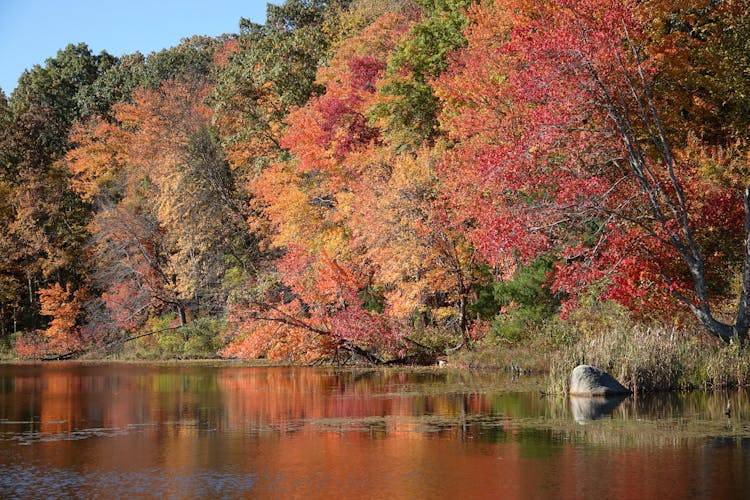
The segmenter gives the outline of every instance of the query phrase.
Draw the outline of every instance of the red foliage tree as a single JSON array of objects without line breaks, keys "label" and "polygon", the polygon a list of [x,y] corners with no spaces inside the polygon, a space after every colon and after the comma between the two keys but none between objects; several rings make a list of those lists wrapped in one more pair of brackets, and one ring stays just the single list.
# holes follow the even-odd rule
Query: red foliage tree
[{"label": "red foliage tree", "polygon": [[[443,82],[443,96],[456,96],[446,115],[447,125],[468,139],[467,145],[458,147],[446,171],[456,189],[452,197],[471,226],[470,238],[489,261],[509,269],[542,253],[554,252],[562,259],[553,286],[575,297],[587,283],[604,282],[604,295],[628,303],[642,303],[643,296],[668,294],[691,310],[711,334],[728,341],[734,335],[745,338],[750,320],[746,289],[750,289],[750,271],[746,269],[734,322],[720,322],[711,310],[711,295],[728,291],[709,280],[737,262],[729,258],[715,263],[700,244],[711,240],[704,230],[729,223],[726,244],[744,241],[741,194],[709,184],[698,176],[694,163],[676,161],[651,84],[655,69],[642,59],[644,25],[635,2],[589,0],[580,2],[537,2],[518,11],[507,5],[485,3],[473,12],[477,26],[469,35],[469,47]],[[480,74],[483,84],[468,86],[474,93],[463,93],[458,85],[470,79],[468,59],[480,52],[492,57],[494,72]],[[467,108],[475,114],[496,115],[489,129],[465,122],[460,113]],[[489,52],[483,46],[491,33],[495,48]],[[748,269],[750,254],[735,252]],[[484,98],[494,109],[479,112]],[[491,24],[499,16],[508,22]]]}]

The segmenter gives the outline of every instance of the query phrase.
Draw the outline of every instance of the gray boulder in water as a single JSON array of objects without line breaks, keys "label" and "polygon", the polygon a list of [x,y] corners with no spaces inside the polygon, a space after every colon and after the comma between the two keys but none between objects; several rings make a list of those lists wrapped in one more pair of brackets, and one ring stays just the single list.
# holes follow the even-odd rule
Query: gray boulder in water
[{"label": "gray boulder in water", "polygon": [[572,370],[569,395],[582,396],[599,396],[622,395],[629,394],[633,392],[624,386],[608,373],[598,368],[588,365],[579,365]]}]

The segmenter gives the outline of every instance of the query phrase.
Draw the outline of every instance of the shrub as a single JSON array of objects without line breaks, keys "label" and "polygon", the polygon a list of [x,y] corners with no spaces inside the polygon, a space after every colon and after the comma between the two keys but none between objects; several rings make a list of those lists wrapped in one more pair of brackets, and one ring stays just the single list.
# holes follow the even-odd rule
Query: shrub
[{"label": "shrub", "polygon": [[476,292],[480,299],[474,309],[492,321],[491,335],[515,343],[523,340],[530,331],[536,330],[556,316],[560,306],[560,299],[558,295],[551,292],[548,282],[548,276],[553,271],[554,261],[551,257],[542,257],[525,267],[519,269],[512,280],[489,284]]},{"label": "shrub", "polygon": [[193,321],[181,329],[181,333],[186,339],[182,347],[182,355],[186,358],[214,358],[218,356],[217,352],[225,346],[220,335],[224,327],[225,322],[223,320],[208,318],[201,318]]},{"label": "shrub", "polygon": [[163,316],[149,319],[140,333],[156,332],[151,335],[147,335],[133,341],[133,353],[136,358],[153,360],[160,359],[183,359],[216,358],[218,350],[224,347],[220,334],[224,326],[224,321],[219,319],[199,318],[192,321],[183,327],[177,328],[173,326],[176,320],[175,314],[168,314]]}]

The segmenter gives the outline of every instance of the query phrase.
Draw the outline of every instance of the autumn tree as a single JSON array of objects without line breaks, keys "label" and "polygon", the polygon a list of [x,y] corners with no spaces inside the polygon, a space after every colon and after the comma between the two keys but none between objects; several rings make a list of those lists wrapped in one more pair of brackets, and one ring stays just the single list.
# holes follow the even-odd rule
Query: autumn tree
[{"label": "autumn tree", "polygon": [[69,188],[67,171],[59,162],[69,147],[68,132],[73,122],[85,113],[78,97],[114,59],[107,54],[93,55],[84,44],[67,46],[42,66],[37,65],[23,74],[10,99],[11,122],[3,134],[3,181],[9,191],[7,202],[12,213],[6,227],[6,237],[13,242],[9,252],[4,254],[4,267],[13,273],[12,283],[23,283],[24,292],[12,299],[18,309],[16,316],[18,329],[43,327],[45,322],[40,316],[36,291],[55,282],[71,283],[74,288],[83,286],[85,271],[80,266],[80,254],[86,235],[88,208]]},{"label": "autumn tree", "polygon": [[73,184],[83,197],[95,202],[97,210],[90,227],[92,234],[91,247],[96,265],[95,282],[103,292],[102,297],[118,324],[129,329],[137,328],[149,316],[167,310],[173,311],[181,324],[186,323],[189,312],[219,313],[224,305],[223,276],[230,266],[247,266],[251,241],[243,226],[242,201],[236,196],[233,178],[209,124],[210,112],[201,102],[207,91],[200,80],[196,82],[165,82],[160,90],[136,90],[133,104],[120,103],[114,107],[115,124],[97,118],[75,129],[79,146],[68,154],[68,166],[74,176]]},{"label": "autumn tree", "polygon": [[[253,324],[275,322],[286,326],[274,328],[294,335],[298,342],[284,342],[288,345],[298,345],[302,339],[317,339],[330,348],[360,349],[368,343],[373,344],[385,327],[381,318],[363,309],[363,300],[358,294],[366,285],[371,273],[368,267],[352,260],[346,221],[356,200],[350,188],[360,185],[364,170],[356,169],[346,159],[360,158],[377,138],[378,130],[369,126],[363,111],[376,96],[374,84],[385,66],[382,57],[392,48],[391,29],[398,28],[402,33],[409,21],[398,15],[387,15],[356,39],[343,44],[328,67],[320,70],[316,85],[327,90],[326,94],[312,97],[307,105],[289,114],[290,126],[280,139],[280,147],[287,148],[296,158],[287,162],[277,161],[265,169],[252,188],[261,202],[274,230],[271,242],[285,253],[275,266],[280,277],[269,281],[280,284],[270,289],[273,295],[265,301],[254,298],[247,303],[249,313],[241,314]],[[258,342],[265,329],[261,329],[247,337],[241,320],[236,331],[241,345]],[[369,330],[370,334],[359,336],[354,332],[365,332]],[[241,300],[236,307],[241,311],[244,307]]]},{"label": "autumn tree", "polygon": [[331,48],[335,50],[340,45],[350,39],[359,35],[363,29],[369,26],[386,13],[402,11],[405,7],[411,4],[411,0],[387,0],[376,2],[368,0],[348,0],[350,1],[332,3],[329,7],[329,12],[325,17],[322,29],[330,43]]},{"label": "autumn tree", "polygon": [[443,186],[435,168],[445,150],[441,148],[424,149],[414,154],[403,154],[391,160],[392,169],[386,181],[367,191],[360,189],[360,201],[351,222],[352,245],[363,249],[361,258],[374,268],[371,288],[382,293],[382,307],[388,316],[404,324],[418,325],[423,328],[459,334],[459,346],[470,344],[476,324],[470,314],[475,286],[490,278],[479,269],[475,251],[462,232],[453,224],[451,207],[443,200],[442,192]]},{"label": "autumn tree", "polygon": [[[576,296],[584,283],[602,282],[603,295],[644,308],[651,299],[670,296],[690,309],[710,333],[727,341],[734,336],[746,337],[749,316],[745,291],[740,293],[735,318],[728,322],[719,321],[711,308],[711,297],[728,291],[711,284],[712,276],[724,276],[736,261],[729,255],[716,259],[700,246],[711,239],[712,226],[732,227],[726,243],[743,248],[744,235],[741,195],[702,180],[691,161],[677,162],[652,83],[657,68],[644,59],[645,27],[635,2],[591,2],[536,3],[531,10],[486,4],[474,10],[477,27],[470,37],[466,58],[488,38],[498,44],[494,73],[483,72],[482,88],[467,83],[467,90],[480,90],[474,96],[455,85],[471,72],[465,59],[454,68],[443,92],[462,104],[449,115],[459,130],[464,122],[459,115],[464,107],[474,114],[485,89],[495,89],[486,102],[494,102],[493,138],[475,126],[468,148],[458,148],[453,177],[459,196],[470,196],[469,201],[457,199],[474,227],[469,236],[490,262],[508,268],[552,251],[562,259],[557,271],[555,287]],[[739,261],[748,261],[740,250]]]},{"label": "autumn tree", "polygon": [[41,306],[40,310],[41,314],[52,318],[43,334],[50,340],[46,347],[51,353],[64,352],[79,349],[84,345],[80,328],[83,305],[87,298],[87,290],[83,288],[73,291],[68,283],[64,288],[58,283],[40,290],[39,295]]},{"label": "autumn tree", "polygon": [[0,238],[0,253],[3,257],[0,261],[0,337],[5,338],[10,332],[15,330],[15,324],[16,313],[20,305],[21,285],[19,269],[15,268],[14,263],[9,257],[13,252],[17,244],[15,240],[10,234],[9,229],[14,219],[13,207],[10,202],[12,193],[13,155],[10,130],[12,122],[12,115],[4,93],[0,89],[0,232],[4,236]]},{"label": "autumn tree", "polygon": [[747,15],[750,4],[746,1],[706,1],[693,2],[646,2],[641,9],[648,22],[646,26],[649,42],[643,49],[659,70],[653,81],[654,92],[667,104],[662,110],[668,131],[679,140],[686,134],[693,134],[709,145],[724,145],[733,138],[745,138],[750,124],[746,111],[750,105],[750,90],[747,76],[750,66],[748,46],[750,33],[750,20]]},{"label": "autumn tree", "polygon": [[[398,154],[398,147],[385,146],[381,129],[368,118],[372,110],[389,97],[378,92],[380,82],[386,73],[388,57],[419,19],[419,11],[410,6],[402,11],[386,13],[358,36],[341,43],[327,65],[318,71],[317,83],[326,89],[324,94],[310,98],[307,104],[291,112],[280,144],[294,156],[289,160],[276,162],[265,169],[256,184],[256,193],[262,200],[274,231],[271,241],[286,253],[277,263],[278,274],[265,301],[255,295],[244,310],[239,303],[235,317],[237,342],[229,352],[264,353],[296,352],[292,346],[307,345],[314,340],[335,349],[390,356],[407,349],[414,340],[407,336],[416,320],[428,328],[436,326],[456,332],[465,341],[469,335],[468,300],[473,281],[473,249],[451,226],[445,210],[439,201],[439,183],[434,171],[435,157],[428,150]],[[278,341],[289,350],[278,350]]]},{"label": "autumn tree", "polygon": [[473,0],[423,0],[416,2],[423,11],[418,22],[413,25],[389,56],[386,75],[378,84],[378,90],[385,97],[371,112],[372,117],[396,148],[419,147],[425,140],[433,140],[438,132],[438,114],[441,106],[432,86],[432,80],[446,69],[451,52],[466,44],[463,32],[468,23],[464,13]]},{"label": "autumn tree", "polygon": [[314,81],[318,66],[325,58],[329,44],[322,27],[330,8],[328,4],[337,5],[338,2],[288,0],[281,5],[268,4],[265,24],[261,25],[245,19],[240,20],[240,35],[226,66],[220,72],[214,95],[216,117],[227,149],[230,162],[235,168],[252,171],[279,157],[282,151],[279,143],[286,115],[291,107],[303,105],[309,97],[323,90]]}]

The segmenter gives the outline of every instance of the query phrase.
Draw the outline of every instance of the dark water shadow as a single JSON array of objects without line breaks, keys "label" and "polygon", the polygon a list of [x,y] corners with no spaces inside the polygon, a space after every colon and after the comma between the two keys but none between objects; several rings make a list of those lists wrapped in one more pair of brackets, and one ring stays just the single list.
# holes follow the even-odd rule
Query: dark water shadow
[{"label": "dark water shadow", "polygon": [[608,416],[625,400],[630,396],[621,396],[599,397],[592,397],[570,396],[571,413],[575,421],[585,425],[586,421],[597,420]]}]

